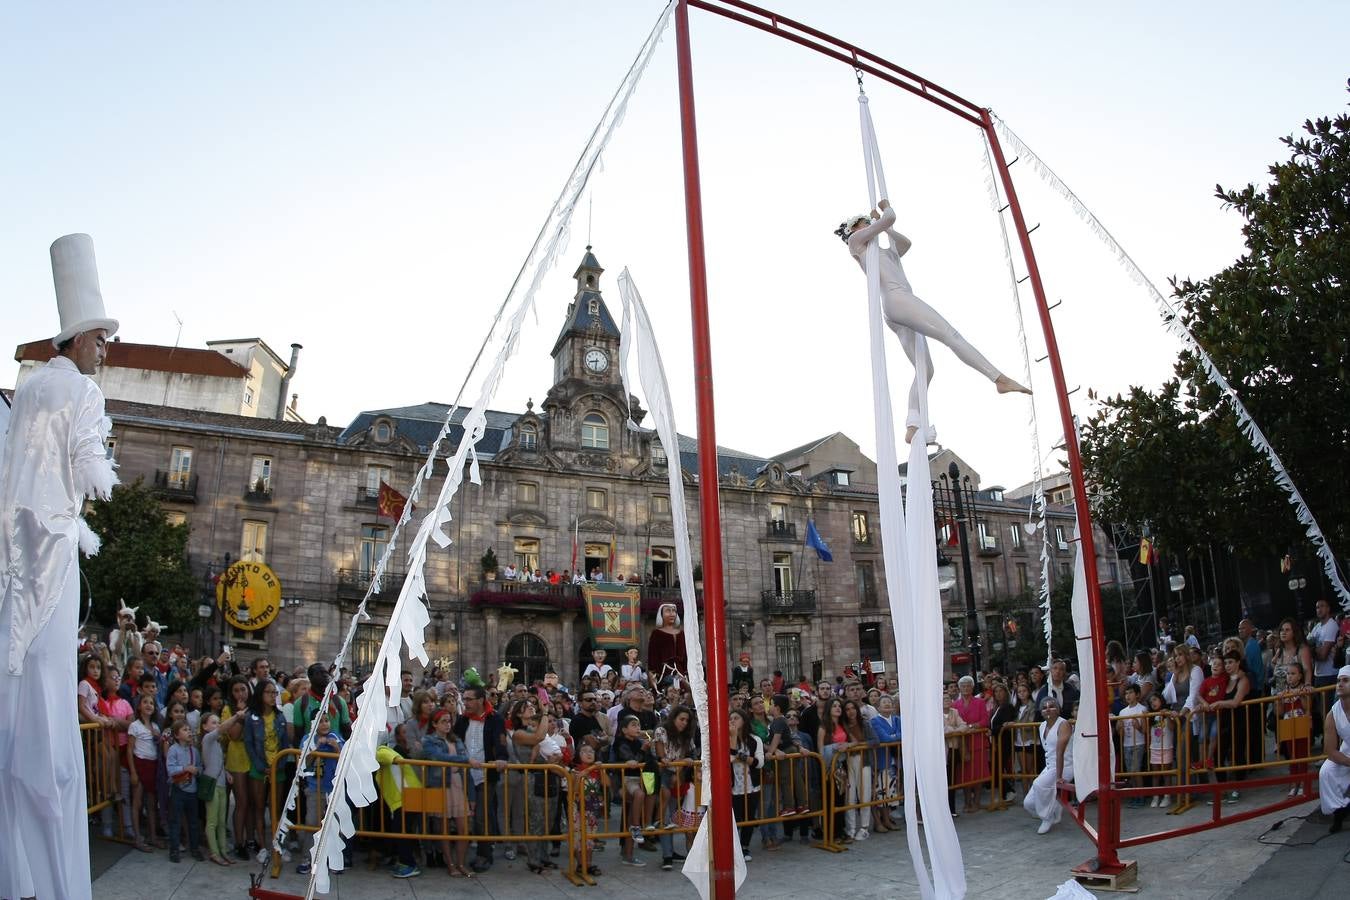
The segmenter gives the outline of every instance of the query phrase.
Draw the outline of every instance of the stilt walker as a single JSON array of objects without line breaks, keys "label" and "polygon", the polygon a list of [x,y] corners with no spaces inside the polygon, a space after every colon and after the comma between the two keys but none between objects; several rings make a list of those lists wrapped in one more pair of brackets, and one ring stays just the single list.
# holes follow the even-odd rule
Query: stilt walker
[{"label": "stilt walker", "polygon": [[0,755],[0,896],[84,900],[91,896],[84,762],[77,718],[71,705],[75,684],[79,596],[78,553],[97,554],[99,541],[80,516],[84,498],[108,498],[116,479],[104,445],[110,426],[100,388],[89,378],[103,361],[106,341],[118,328],[117,320],[106,318],[98,281],[92,241],[87,234],[60,237],[50,248],[61,327],[53,342],[59,354],[17,389],[0,467]]}]

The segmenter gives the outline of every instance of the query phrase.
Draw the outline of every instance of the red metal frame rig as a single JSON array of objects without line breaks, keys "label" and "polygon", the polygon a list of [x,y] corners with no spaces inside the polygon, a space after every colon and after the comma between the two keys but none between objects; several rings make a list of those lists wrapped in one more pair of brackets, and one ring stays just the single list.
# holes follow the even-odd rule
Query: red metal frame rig
[{"label": "red metal frame rig", "polygon": [[[1065,440],[1089,597],[1098,723],[1110,722],[1104,663],[1104,633],[1093,536],[1078,442],[1053,325],[1029,233],[989,111],[875,54],[803,24],[741,0],[679,0],[675,12],[679,90],[685,189],[699,450],[702,556],[705,569],[707,665],[711,758],[727,757],[728,721],[716,713],[727,708],[725,630],[711,351],[688,10],[691,6],[793,42],[909,92],[982,129],[988,139],[1019,240],[1045,338]],[[1084,827],[1097,846],[1097,857],[1081,867],[1103,877],[1121,874],[1127,868],[1116,854],[1120,844],[1120,796],[1113,785],[1110,754],[1099,754],[1098,824],[1095,830]],[[730,805],[720,802],[710,810],[713,859],[711,878],[716,900],[734,899],[733,832]],[[713,797],[730,797],[730,773],[726,766],[714,766],[710,776]],[[1074,819],[1086,827],[1081,810]]]}]

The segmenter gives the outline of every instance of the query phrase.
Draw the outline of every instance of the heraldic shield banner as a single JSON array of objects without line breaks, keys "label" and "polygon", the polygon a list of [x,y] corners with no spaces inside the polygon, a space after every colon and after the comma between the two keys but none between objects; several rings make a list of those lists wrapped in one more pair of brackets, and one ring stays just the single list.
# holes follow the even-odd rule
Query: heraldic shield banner
[{"label": "heraldic shield banner", "polygon": [[597,583],[582,585],[592,637],[592,646],[605,649],[614,648],[625,649],[639,644],[641,611],[640,588],[620,584]]}]

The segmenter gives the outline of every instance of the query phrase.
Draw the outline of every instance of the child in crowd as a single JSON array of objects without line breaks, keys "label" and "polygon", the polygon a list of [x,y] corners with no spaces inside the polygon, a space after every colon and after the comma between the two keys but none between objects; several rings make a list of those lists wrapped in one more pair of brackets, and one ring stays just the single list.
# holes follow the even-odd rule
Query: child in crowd
[{"label": "child in crowd", "polygon": [[173,742],[169,747],[166,763],[168,777],[171,784],[172,807],[174,813],[169,822],[170,860],[176,863],[181,861],[179,838],[181,826],[187,825],[189,851],[194,860],[206,861],[201,850],[197,802],[197,778],[201,771],[201,758],[193,742],[192,732],[185,718],[172,725]]},{"label": "child in crowd", "polygon": [[[1152,714],[1149,721],[1149,757],[1150,769],[1155,772],[1163,772],[1171,769],[1174,763],[1176,734],[1175,723],[1172,718],[1164,714],[1166,707],[1165,699],[1159,691],[1154,691],[1149,694],[1148,701],[1149,709]],[[1168,808],[1171,804],[1171,796],[1161,795],[1152,799],[1150,806],[1157,808]],[[1160,787],[1171,786],[1171,776],[1159,774],[1155,776],[1155,784]]]},{"label": "child in crowd", "polygon": [[207,796],[198,798],[205,800],[206,816],[205,834],[209,861],[222,866],[229,866],[235,864],[228,855],[226,824],[230,780],[233,776],[225,771],[224,760],[224,749],[221,742],[227,730],[243,720],[246,711],[241,710],[223,722],[215,712],[204,711],[200,722],[202,762],[202,775],[211,782],[212,788]]},{"label": "child in crowd", "polygon": [[[157,818],[156,813],[157,764],[159,757],[159,740],[160,729],[155,719],[157,704],[153,692],[139,694],[136,716],[128,728],[127,752],[131,787],[131,810],[136,850],[152,852],[151,842],[163,850],[165,843],[156,837]],[[140,828],[142,805],[145,800],[146,828]]]},{"label": "child in crowd", "polygon": [[[1306,758],[1310,753],[1311,721],[1305,706],[1305,700],[1312,689],[1306,683],[1306,675],[1301,662],[1291,661],[1286,664],[1286,691],[1278,695],[1276,712],[1278,717],[1276,726],[1280,752],[1286,759],[1295,760]],[[1291,762],[1289,769],[1290,775],[1307,775],[1309,765],[1305,762]],[[1305,784],[1297,784],[1289,787],[1288,797],[1304,796]]]},{"label": "child in crowd", "polygon": [[[452,710],[443,708],[433,712],[430,722],[432,728],[422,741],[423,756],[428,760],[446,763],[469,763],[469,759],[464,745],[452,731],[457,717]],[[454,820],[457,834],[461,837],[468,834],[468,799],[461,770],[447,767],[430,767],[425,769],[427,787],[444,787],[446,817]],[[467,864],[468,842],[463,840],[454,842],[443,841],[442,852],[446,861],[446,867],[451,877],[474,877]],[[474,767],[482,767],[482,762],[468,764]],[[437,830],[434,826],[428,831]]]},{"label": "child in crowd", "polygon": [[[314,774],[304,778],[306,805],[306,822],[318,824],[327,806],[327,799],[332,791],[337,760],[312,756],[308,758],[312,764]],[[338,754],[344,744],[340,734],[332,730],[330,718],[326,712],[320,712],[315,735],[305,737],[304,742],[310,752]],[[296,867],[297,874],[310,875],[315,832],[306,832],[302,848],[307,858]]]},{"label": "child in crowd", "polygon": [[[601,817],[605,809],[605,801],[601,770],[597,765],[595,748],[583,741],[578,746],[574,763],[583,799],[582,803],[588,832],[599,830]],[[599,867],[589,863],[590,853],[603,848],[598,842],[593,841],[578,856],[578,865],[586,865],[586,873],[593,876],[601,874]],[[579,844],[580,822],[573,825],[573,833],[578,836]]]},{"label": "child in crowd", "polygon": [[[1120,711],[1116,726],[1122,745],[1121,772],[1127,775],[1136,775],[1140,777],[1127,778],[1128,787],[1142,787],[1148,783],[1148,778],[1138,774],[1148,771],[1144,758],[1148,745],[1148,710],[1139,702],[1140,688],[1136,683],[1127,683],[1124,687],[1124,705]],[[1137,808],[1149,805],[1144,797],[1135,797],[1128,801],[1128,807]]]},{"label": "child in crowd", "polygon": [[121,820],[124,830],[130,832],[131,828],[130,810],[124,801],[130,796],[130,777],[126,749],[128,742],[127,730],[135,715],[131,704],[118,693],[121,679],[116,667],[106,666],[103,675],[103,691],[98,703],[98,710],[111,724],[106,727],[105,734],[107,745],[105,755],[107,784],[114,786],[113,807],[103,809],[102,832],[105,837],[112,837],[112,816],[117,815]]},{"label": "child in crowd", "polygon": [[628,822],[629,837],[621,840],[622,863],[637,867],[645,866],[644,862],[636,858],[634,851],[637,846],[643,844],[642,826],[645,818],[646,792],[643,776],[645,771],[655,771],[650,751],[650,740],[643,736],[640,719],[631,715],[621,719],[619,724],[620,732],[614,742],[614,760],[625,767],[622,783],[622,794]]}]

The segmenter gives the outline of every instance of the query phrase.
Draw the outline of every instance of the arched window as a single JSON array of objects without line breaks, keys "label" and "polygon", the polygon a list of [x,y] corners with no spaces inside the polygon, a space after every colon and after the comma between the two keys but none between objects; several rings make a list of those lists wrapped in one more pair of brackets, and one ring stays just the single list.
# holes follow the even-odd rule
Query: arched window
[{"label": "arched window", "polygon": [[547,646],[539,637],[530,633],[520,633],[511,638],[507,644],[504,656],[507,663],[516,669],[515,682],[529,685],[538,680],[542,680],[549,667]]},{"label": "arched window", "polygon": [[581,429],[581,444],[583,448],[604,449],[609,449],[609,429],[606,419],[598,412],[592,411],[583,418]]},{"label": "arched window", "polygon": [[533,451],[537,448],[537,428],[532,424],[526,424],[521,426],[519,434],[519,445],[521,449]]}]

